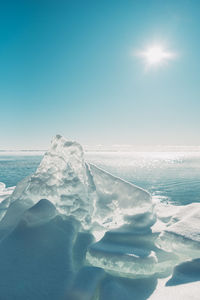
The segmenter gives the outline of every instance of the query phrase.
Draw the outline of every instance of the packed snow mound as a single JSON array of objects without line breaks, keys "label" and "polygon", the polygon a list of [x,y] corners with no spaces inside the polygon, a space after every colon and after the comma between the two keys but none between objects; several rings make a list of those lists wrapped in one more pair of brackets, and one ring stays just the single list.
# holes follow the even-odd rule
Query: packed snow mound
[{"label": "packed snow mound", "polygon": [[1,241],[0,246],[0,274],[1,278],[0,285],[0,299],[5,300],[25,300],[27,299],[32,300],[36,299],[45,300],[65,299],[66,291],[72,280],[74,275],[73,258],[73,249],[78,233],[79,225],[74,218],[65,218],[57,212],[56,208],[50,201],[43,199],[23,213],[20,220],[14,230]]},{"label": "packed snow mound", "polygon": [[183,284],[196,281],[200,281],[200,259],[193,259],[195,260],[187,261],[179,265],[174,268],[173,274],[169,281],[165,284],[168,286],[171,286]]},{"label": "packed snow mound", "polygon": [[149,218],[152,223],[153,206],[150,194],[140,188],[113,176],[91,164],[85,163],[82,146],[76,142],[68,141],[58,134],[52,141],[50,149],[44,156],[35,174],[26,178],[16,186],[16,188],[10,198],[11,203],[6,214],[1,223],[0,230],[0,236],[2,237],[16,226],[24,211],[30,208],[42,199],[46,199],[55,205],[58,212],[67,216],[72,216],[78,221],[80,221],[83,229],[89,229],[95,232],[104,232],[108,229],[112,229],[120,227],[125,224],[130,225],[135,222],[133,216],[150,213],[149,217],[144,219],[140,218],[137,222],[137,226],[145,226]]},{"label": "packed snow mound", "polygon": [[175,208],[175,213],[172,215],[164,229],[160,235],[157,244],[162,248],[166,250],[178,253],[180,260],[184,261],[185,259],[196,258],[200,258],[200,230],[199,232],[200,224],[200,203],[193,203],[185,206],[179,207],[179,209]]}]

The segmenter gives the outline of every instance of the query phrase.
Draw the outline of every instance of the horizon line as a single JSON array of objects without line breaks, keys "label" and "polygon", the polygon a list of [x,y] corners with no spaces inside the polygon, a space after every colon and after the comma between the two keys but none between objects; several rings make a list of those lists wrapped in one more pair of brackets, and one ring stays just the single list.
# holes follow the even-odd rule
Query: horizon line
[{"label": "horizon line", "polygon": [[[86,152],[145,152],[150,151],[148,152],[165,151],[163,152],[169,151],[173,151],[171,152],[178,151],[183,152],[189,150],[193,152],[197,152],[200,151],[200,145],[137,145],[119,144],[107,145],[100,144],[96,145],[83,145],[83,150]],[[11,153],[17,153],[15,152],[26,153],[30,152],[43,153],[49,150],[47,149],[0,149],[0,154]]]}]

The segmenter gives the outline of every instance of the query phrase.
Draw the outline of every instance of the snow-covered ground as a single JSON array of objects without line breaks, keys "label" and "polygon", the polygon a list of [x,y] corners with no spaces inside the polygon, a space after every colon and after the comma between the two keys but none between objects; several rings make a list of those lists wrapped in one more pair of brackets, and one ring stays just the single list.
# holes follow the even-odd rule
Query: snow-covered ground
[{"label": "snow-covered ground", "polygon": [[145,190],[116,177],[92,164],[85,162],[83,150],[79,143],[68,141],[59,135],[53,139],[50,149],[45,154],[36,172],[18,183],[16,188],[6,188],[4,184],[0,184],[0,272],[1,276],[0,287],[0,299],[5,300],[18,299],[22,300],[43,299],[53,300],[66,299],[97,299],[101,300],[136,299],[196,299],[200,292],[200,203],[194,203],[184,206],[175,206],[161,203],[154,198]]}]

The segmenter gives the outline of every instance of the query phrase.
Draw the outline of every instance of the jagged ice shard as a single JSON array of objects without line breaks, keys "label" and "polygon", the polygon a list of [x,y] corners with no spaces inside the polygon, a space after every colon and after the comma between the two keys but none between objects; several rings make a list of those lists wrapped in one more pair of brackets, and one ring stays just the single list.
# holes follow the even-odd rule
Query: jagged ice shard
[{"label": "jagged ice shard", "polygon": [[[183,237],[188,238],[185,247],[187,251],[187,258],[198,258],[199,236],[197,232],[195,236],[189,233],[190,228],[187,224],[192,217],[198,219],[198,212],[191,207],[189,217],[180,222],[179,217],[183,215],[179,212],[174,220],[168,216],[169,223],[164,222],[165,216],[158,218],[158,222],[164,223],[164,231],[155,230],[157,222],[154,204],[149,193],[142,189],[110,174],[89,163],[85,162],[83,150],[80,144],[69,141],[58,135],[52,141],[50,149],[44,156],[36,172],[19,183],[12,194],[1,184],[0,190],[5,192],[6,197],[0,204],[0,273],[1,277],[0,286],[0,300],[22,299],[46,299],[50,300],[69,299],[100,299],[122,299],[120,295],[124,297],[126,281],[119,282],[116,278],[145,278],[153,275],[162,276],[178,262],[184,261],[185,257],[176,253],[170,243],[178,241],[183,253],[184,247]],[[195,242],[196,247],[191,257],[189,250]],[[124,299],[132,299],[134,292],[131,287],[129,296]],[[187,226],[187,233],[182,232]]]},{"label": "jagged ice shard", "polygon": [[[24,211],[30,208],[40,200],[45,198],[55,205],[58,212],[66,216],[72,216],[81,223],[82,228],[86,230],[95,230],[104,231],[110,229],[117,228],[123,225],[131,225],[134,221],[131,216],[145,214],[145,222],[153,216],[148,212],[153,213],[153,207],[150,195],[144,190],[113,176],[91,164],[86,163],[84,160],[82,147],[77,142],[69,142],[59,135],[53,139],[50,150],[45,155],[36,172],[19,183],[10,198],[10,205],[6,215],[1,223],[1,232],[5,231],[5,233],[15,226],[20,218]],[[137,226],[142,226],[144,221],[141,218],[137,220]]]}]

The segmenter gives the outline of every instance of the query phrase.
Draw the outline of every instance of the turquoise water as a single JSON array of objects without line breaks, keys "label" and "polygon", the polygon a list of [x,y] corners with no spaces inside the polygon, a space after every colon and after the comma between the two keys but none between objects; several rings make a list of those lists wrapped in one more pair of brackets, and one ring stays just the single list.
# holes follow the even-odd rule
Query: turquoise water
[{"label": "turquoise water", "polygon": [[[91,162],[104,169],[126,180],[146,189],[156,197],[162,201],[164,201],[179,205],[182,205],[194,202],[200,202],[200,152],[114,152],[87,152],[85,156],[87,161]],[[42,156],[23,156],[19,155],[15,156],[4,156],[0,156],[0,182],[4,182],[8,186],[16,185],[22,179],[35,171],[41,160]]]},{"label": "turquoise water", "polygon": [[0,156],[0,182],[4,182],[5,183],[7,187],[14,186],[25,177],[32,173],[34,173],[41,160],[42,156],[23,156],[19,155],[15,156],[6,156],[2,155],[4,156]]}]

